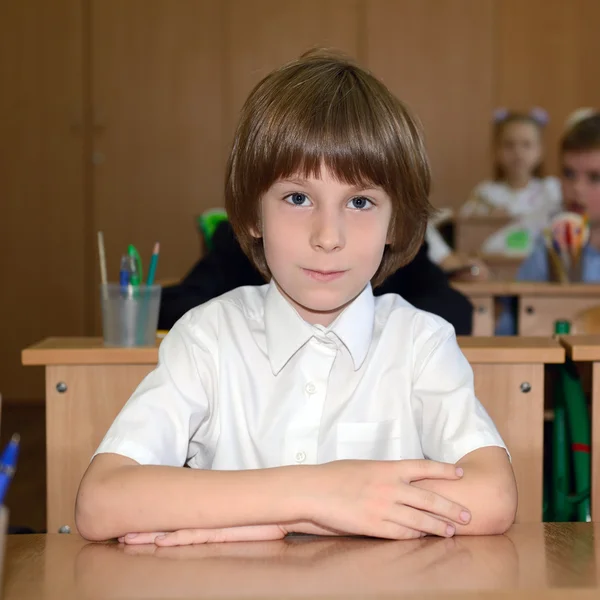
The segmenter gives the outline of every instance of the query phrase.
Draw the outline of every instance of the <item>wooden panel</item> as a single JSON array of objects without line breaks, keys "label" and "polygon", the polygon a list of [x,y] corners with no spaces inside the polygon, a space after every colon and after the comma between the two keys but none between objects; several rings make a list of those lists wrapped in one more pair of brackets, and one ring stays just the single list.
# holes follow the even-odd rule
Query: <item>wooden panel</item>
[{"label": "wooden panel", "polygon": [[[158,278],[182,276],[199,257],[199,246],[194,217],[206,208],[222,204],[224,163],[222,131],[222,102],[221,2],[217,0],[93,0],[92,5],[94,140],[94,229],[104,229],[109,278],[118,277],[119,258],[129,243],[134,243],[145,257],[146,269],[154,241],[162,242]],[[90,292],[98,315],[97,285]]]},{"label": "wooden panel", "polygon": [[367,48],[366,63],[390,88],[401,99],[410,105],[423,122],[434,175],[433,203],[440,206],[459,207],[466,199],[472,187],[490,173],[489,142],[490,116],[492,109],[492,0],[370,0],[366,5]]},{"label": "wooden panel", "polygon": [[591,74],[597,72],[597,58],[600,54],[600,37],[597,32],[600,19],[600,3],[596,0],[526,0],[495,0],[495,72],[494,105],[526,110],[534,106],[542,106],[548,111],[552,119],[547,130],[547,170],[551,173],[557,172],[557,147],[565,119],[575,109],[582,106],[600,107],[600,78]]},{"label": "wooden panel", "polygon": [[338,49],[354,57],[358,57],[360,46],[359,31],[362,3],[358,0],[264,0],[227,0],[226,5],[226,27],[227,95],[228,99],[227,130],[230,139],[236,123],[238,112],[254,85],[273,69],[299,56],[312,47],[328,47]]},{"label": "wooden panel", "polygon": [[[47,482],[48,532],[57,533],[60,527],[66,525],[75,532],[74,515],[74,504],[79,484],[92,456],[118,413],[134,390],[155,365],[124,365],[98,366],[52,366],[47,368],[46,392],[47,402],[46,430],[47,434]],[[61,394],[55,389],[58,382],[67,384],[67,391]]]},{"label": "wooden panel", "polygon": [[88,543],[77,535],[14,535],[7,538],[4,600],[43,598],[163,599],[222,598],[241,600],[250,598],[273,599],[331,600],[341,598],[424,600],[595,600],[598,596],[598,570],[600,566],[600,523],[525,523],[515,525],[503,536],[457,536],[449,541],[433,537],[396,543],[373,539],[342,537],[294,537],[268,542],[213,543],[174,547],[130,546],[115,544]]},{"label": "wooden panel", "polygon": [[477,337],[486,336],[494,336],[495,314],[494,298],[491,295],[486,297],[469,298],[473,306],[472,329],[472,336]]},{"label": "wooden panel", "polygon": [[[492,365],[474,364],[475,390],[478,397],[492,418],[510,451],[519,493],[519,500],[517,518],[517,522],[539,522],[542,518],[543,481],[543,419],[544,397],[544,364],[518,364]],[[519,387],[525,382],[529,383],[532,390],[524,394]]]},{"label": "wooden panel", "polygon": [[566,348],[568,356],[574,361],[600,361],[600,335],[568,335],[564,336],[560,336],[560,343]]},{"label": "wooden panel", "polygon": [[[49,338],[28,348],[23,351],[23,363],[27,365],[107,365],[140,364],[155,365],[158,360],[159,338],[154,347],[125,348],[104,346],[101,338]],[[564,363],[565,351],[559,342],[548,337],[541,338],[531,337],[522,338],[514,337],[482,337],[458,336],[458,344],[469,361],[475,363],[497,363],[510,364],[515,362],[526,363]]]},{"label": "wooden panel", "polygon": [[455,246],[458,251],[469,253],[475,253],[481,251],[481,247],[488,238],[511,222],[514,218],[502,216],[484,216],[464,217],[458,216],[455,221]]},{"label": "wooden panel", "polygon": [[522,295],[519,300],[519,335],[526,336],[536,336],[553,335],[555,321],[560,320],[571,321],[577,314],[586,309],[598,306],[599,300],[597,296],[585,296],[539,297]]},{"label": "wooden panel", "polygon": [[82,52],[81,3],[77,0],[22,0],[0,3],[0,259],[2,334],[0,341],[0,388],[5,398],[43,398],[43,372],[26,371],[20,366],[19,353],[23,347],[49,334],[82,335],[84,331],[84,225],[82,145]]}]

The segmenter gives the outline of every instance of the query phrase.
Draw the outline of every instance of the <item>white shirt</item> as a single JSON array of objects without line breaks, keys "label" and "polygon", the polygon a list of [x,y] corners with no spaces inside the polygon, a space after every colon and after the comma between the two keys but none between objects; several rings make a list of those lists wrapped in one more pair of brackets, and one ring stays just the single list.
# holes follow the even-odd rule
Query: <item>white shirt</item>
[{"label": "white shirt", "polygon": [[418,310],[394,293],[374,298],[370,284],[329,328],[306,323],[272,283],[258,287],[241,287],[189,311],[161,342],[158,367],[145,378],[116,419],[97,451],[123,454],[140,463],[226,470],[249,469],[298,464],[315,464],[341,459],[397,459],[426,458],[454,463],[469,452],[484,446],[505,446],[492,421],[475,396],[472,370],[457,344],[453,328],[441,318]]},{"label": "white shirt", "polygon": [[489,214],[493,208],[504,210],[510,216],[518,217],[528,215],[539,214],[541,218],[551,216],[560,210],[562,200],[559,180],[553,176],[541,179],[533,177],[525,188],[515,190],[502,181],[484,181],[477,186],[472,193],[470,198],[459,211],[462,216],[483,215]]}]

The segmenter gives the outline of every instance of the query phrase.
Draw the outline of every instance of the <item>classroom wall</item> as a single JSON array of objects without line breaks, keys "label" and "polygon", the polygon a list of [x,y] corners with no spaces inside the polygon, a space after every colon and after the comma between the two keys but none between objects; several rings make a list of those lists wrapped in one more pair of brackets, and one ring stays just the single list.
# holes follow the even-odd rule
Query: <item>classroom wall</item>
[{"label": "classroom wall", "polygon": [[315,45],[333,46],[349,53],[380,76],[393,91],[412,106],[424,123],[434,176],[433,203],[457,208],[475,183],[490,174],[490,116],[494,107],[545,107],[553,117],[548,130],[548,171],[556,170],[555,148],[562,123],[569,112],[580,105],[600,106],[600,80],[598,76],[600,2],[594,0],[290,0],[23,0],[0,3],[0,275],[3,283],[0,304],[4,325],[0,345],[0,391],[9,399],[39,398],[44,394],[41,369],[21,369],[19,352],[24,346],[50,335],[91,335],[99,332],[98,272],[95,241],[98,228],[105,232],[109,275],[116,277],[119,256],[130,241],[148,257],[155,240],[161,240],[160,278],[180,277],[193,263],[201,249],[193,218],[205,208],[221,205],[224,164],[237,113],[250,88],[271,69]]}]

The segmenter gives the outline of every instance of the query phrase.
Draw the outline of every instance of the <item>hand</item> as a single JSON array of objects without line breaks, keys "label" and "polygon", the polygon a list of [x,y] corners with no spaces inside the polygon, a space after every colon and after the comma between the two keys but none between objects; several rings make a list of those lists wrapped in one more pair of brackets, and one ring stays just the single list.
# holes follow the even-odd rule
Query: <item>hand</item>
[{"label": "hand", "polygon": [[454,281],[486,281],[490,279],[490,273],[489,269],[485,263],[478,259],[467,259],[467,261],[460,267],[448,273],[450,279]]},{"label": "hand", "polygon": [[262,541],[269,541],[283,539],[288,533],[303,533],[315,535],[343,535],[343,533],[326,529],[312,523],[303,522],[286,525],[268,525],[244,526],[216,529],[188,529],[171,532],[159,532],[131,533],[117,539],[118,541],[127,545],[138,545],[153,544],[164,547],[227,542]]},{"label": "hand", "polygon": [[310,520],[327,529],[358,535],[395,539],[416,538],[426,534],[450,537],[455,533],[454,523],[467,524],[470,520],[470,513],[464,507],[437,494],[414,486],[411,482],[430,479],[459,480],[462,476],[462,469],[457,469],[454,465],[426,460],[379,461],[341,460],[317,466],[320,475],[316,478],[310,501],[314,512]]}]

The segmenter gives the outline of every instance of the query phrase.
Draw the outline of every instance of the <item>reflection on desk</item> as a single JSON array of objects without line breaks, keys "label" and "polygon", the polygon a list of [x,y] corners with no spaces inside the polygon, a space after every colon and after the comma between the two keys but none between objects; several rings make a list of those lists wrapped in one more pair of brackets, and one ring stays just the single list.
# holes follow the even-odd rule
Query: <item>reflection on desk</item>
[{"label": "reflection on desk", "polygon": [[[8,538],[5,598],[9,600],[26,597],[129,598],[185,598],[198,597],[259,598],[374,597],[385,596],[424,598],[465,597],[466,592],[478,590],[493,592],[489,597],[519,597],[516,591],[530,592],[520,597],[592,598],[597,593],[600,547],[600,524],[578,523],[574,524],[517,524],[505,536],[436,538],[400,542],[355,538],[289,537],[283,541],[221,544],[166,548],[112,544],[89,544],[76,535],[12,536]],[[549,595],[531,594],[531,590],[546,591]]]}]

